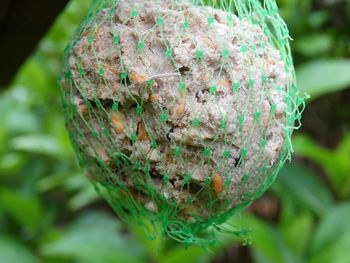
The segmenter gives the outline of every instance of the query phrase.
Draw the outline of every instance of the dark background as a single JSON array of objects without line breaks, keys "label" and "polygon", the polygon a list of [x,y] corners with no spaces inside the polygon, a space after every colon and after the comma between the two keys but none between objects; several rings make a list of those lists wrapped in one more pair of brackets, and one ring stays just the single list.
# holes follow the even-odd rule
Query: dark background
[{"label": "dark background", "polygon": [[37,0],[33,1],[25,0],[2,0],[0,3],[0,57],[2,62],[0,65],[0,86],[3,86],[9,82],[20,66],[24,61],[33,51],[40,40],[42,38],[53,22],[58,14],[63,10],[68,1],[69,0]]}]

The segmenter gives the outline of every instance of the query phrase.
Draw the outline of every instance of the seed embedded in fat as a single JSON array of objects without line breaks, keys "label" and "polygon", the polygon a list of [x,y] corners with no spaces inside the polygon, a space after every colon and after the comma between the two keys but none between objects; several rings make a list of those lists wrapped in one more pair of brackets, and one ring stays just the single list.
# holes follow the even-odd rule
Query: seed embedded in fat
[{"label": "seed embedded in fat", "polygon": [[118,111],[119,112],[113,112],[111,116],[111,119],[114,126],[114,129],[117,134],[121,134],[125,129],[125,117],[122,113]]},{"label": "seed embedded in fat", "polygon": [[223,185],[224,181],[222,176],[218,174],[214,174],[216,175],[212,176],[211,181],[212,179],[211,186],[213,191],[217,194],[221,193],[223,189]]},{"label": "seed embedded in fat", "polygon": [[139,84],[144,83],[148,80],[148,76],[145,74],[143,74],[131,73],[129,77],[130,81],[133,83]]},{"label": "seed embedded in fat", "polygon": [[156,102],[158,98],[157,97],[155,94],[150,93],[148,99],[148,101],[152,103],[152,102]]},{"label": "seed embedded in fat", "polygon": [[183,95],[182,97],[177,105],[174,106],[173,111],[173,115],[178,119],[183,117],[185,113],[186,109],[186,100]]},{"label": "seed embedded in fat", "polygon": [[176,110],[176,115],[179,119],[180,118],[184,115],[186,107],[186,106],[185,102],[183,102],[179,104]]},{"label": "seed embedded in fat", "polygon": [[145,141],[149,140],[149,137],[146,131],[146,129],[143,123],[140,123],[139,125],[138,136],[138,140],[141,141]]}]

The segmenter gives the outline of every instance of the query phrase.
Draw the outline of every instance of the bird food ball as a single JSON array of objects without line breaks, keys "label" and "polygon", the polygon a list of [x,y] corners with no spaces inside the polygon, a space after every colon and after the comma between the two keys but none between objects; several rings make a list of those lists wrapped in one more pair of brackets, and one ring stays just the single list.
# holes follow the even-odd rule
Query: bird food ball
[{"label": "bird food ball", "polygon": [[271,183],[290,151],[290,138],[297,112],[298,101],[296,94],[294,71],[289,52],[288,33],[275,8],[274,1],[264,1],[270,3],[265,10],[258,1],[248,9],[247,1],[237,1],[241,5],[230,8],[233,4],[229,0],[226,8],[213,7],[193,2],[172,0],[160,1],[123,0],[119,1],[98,1],[67,51],[62,82],[62,90],[68,128],[80,161],[88,176],[121,217],[128,218],[146,218],[154,222],[162,222],[165,232],[170,233],[173,225],[192,234],[213,225],[223,222],[239,205],[248,204],[264,192]]}]

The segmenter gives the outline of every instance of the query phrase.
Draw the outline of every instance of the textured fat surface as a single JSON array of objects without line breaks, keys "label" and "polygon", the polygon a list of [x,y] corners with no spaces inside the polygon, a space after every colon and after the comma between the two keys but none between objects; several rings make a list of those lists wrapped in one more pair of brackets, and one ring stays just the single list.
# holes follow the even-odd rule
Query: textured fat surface
[{"label": "textured fat surface", "polygon": [[[191,175],[191,185],[204,186],[206,178],[215,176],[229,182],[229,188],[216,195],[223,200],[231,200],[230,207],[242,201],[247,190],[254,194],[267,174],[261,175],[260,170],[264,167],[270,168],[277,160],[284,144],[284,129],[278,124],[285,125],[285,112],[284,93],[287,83],[287,75],[279,52],[270,45],[261,28],[233,15],[231,23],[226,12],[208,7],[195,7],[186,2],[160,1],[120,1],[112,17],[109,9],[103,9],[94,22],[87,26],[75,43],[68,58],[74,81],[74,101],[80,112],[74,116],[76,125],[70,127],[74,131],[79,126],[87,136],[85,140],[78,140],[79,147],[93,157],[99,157],[113,168],[112,153],[108,148],[111,142],[91,138],[84,123],[88,124],[102,134],[101,121],[111,131],[113,148],[142,163],[148,159],[153,176],[152,183],[160,194],[171,200],[178,200],[180,207],[187,194],[181,187],[186,174]],[[198,207],[209,200],[213,193],[209,187],[199,195],[193,196],[193,208]],[[98,98],[105,106],[105,111],[93,108],[102,118],[90,113],[84,103],[84,98],[93,102]],[[117,171],[115,175],[123,179],[131,189],[135,187],[131,179]],[[135,100],[143,103],[143,120],[136,113]],[[145,196],[144,201],[146,209],[157,210],[150,198]],[[118,116],[113,115],[110,101],[117,101],[119,105]],[[171,182],[170,187],[162,187],[164,175],[168,175]],[[163,111],[169,112],[166,124],[159,121]],[[123,124],[121,133],[112,123],[120,119]],[[143,139],[130,144],[131,134],[136,134]],[[182,150],[181,157],[174,156],[175,146],[180,146]],[[179,92],[180,81],[186,82],[186,92]],[[131,18],[130,13],[134,10],[139,10],[139,18]],[[119,75],[126,70],[128,75],[127,84]],[[203,157],[204,148],[210,148],[210,158]],[[154,139],[158,146],[155,150],[151,148],[150,138]],[[119,45],[113,45],[113,35],[118,35]],[[199,127],[195,127],[192,122],[197,117],[200,121]],[[246,149],[248,155],[240,160],[242,149]],[[249,172],[249,179],[244,184],[242,176]],[[198,50],[203,51],[203,59],[196,58]],[[144,48],[138,51],[138,42],[144,41]],[[166,56],[167,48],[172,49],[172,58]],[[209,92],[214,85],[217,90],[215,96]],[[161,25],[155,24],[160,16],[164,18]],[[209,214],[205,209],[200,211],[203,218]],[[229,158],[223,159],[224,151],[229,151]],[[153,79],[152,87],[146,86],[149,79]],[[183,21],[188,21],[188,30],[183,27]],[[214,17],[212,24],[208,25],[208,17]],[[234,83],[239,83],[239,90],[233,89]],[[225,59],[222,54],[223,50],[229,51]],[[84,76],[78,73],[80,68],[84,68]],[[192,213],[183,209],[184,217]],[[222,128],[222,121],[226,121],[226,130]],[[275,115],[272,111],[272,105],[276,106]],[[266,138],[265,148],[260,146]],[[248,51],[241,51],[245,45]],[[262,80],[266,75],[266,85]],[[103,76],[99,73],[104,68]],[[145,134],[139,136],[140,130]],[[260,116],[255,118],[257,111]],[[240,117],[243,123],[239,125]]]}]

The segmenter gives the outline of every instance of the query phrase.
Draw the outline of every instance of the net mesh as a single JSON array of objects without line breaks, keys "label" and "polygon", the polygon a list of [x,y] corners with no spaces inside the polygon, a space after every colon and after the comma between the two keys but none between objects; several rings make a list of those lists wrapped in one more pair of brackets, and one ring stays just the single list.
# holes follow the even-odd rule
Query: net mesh
[{"label": "net mesh", "polygon": [[81,165],[98,192],[106,199],[121,218],[127,221],[133,220],[146,226],[154,226],[155,232],[187,244],[206,244],[215,241],[214,230],[242,235],[242,231],[221,226],[226,220],[246,207],[263,193],[272,183],[283,164],[292,155],[291,137],[293,130],[299,127],[304,101],[298,94],[289,44],[289,34],[284,22],[280,17],[274,0],[196,1],[166,0],[162,1],[124,0],[98,0],[93,3],[90,12],[67,49],[62,77],[62,96],[69,133]]}]

